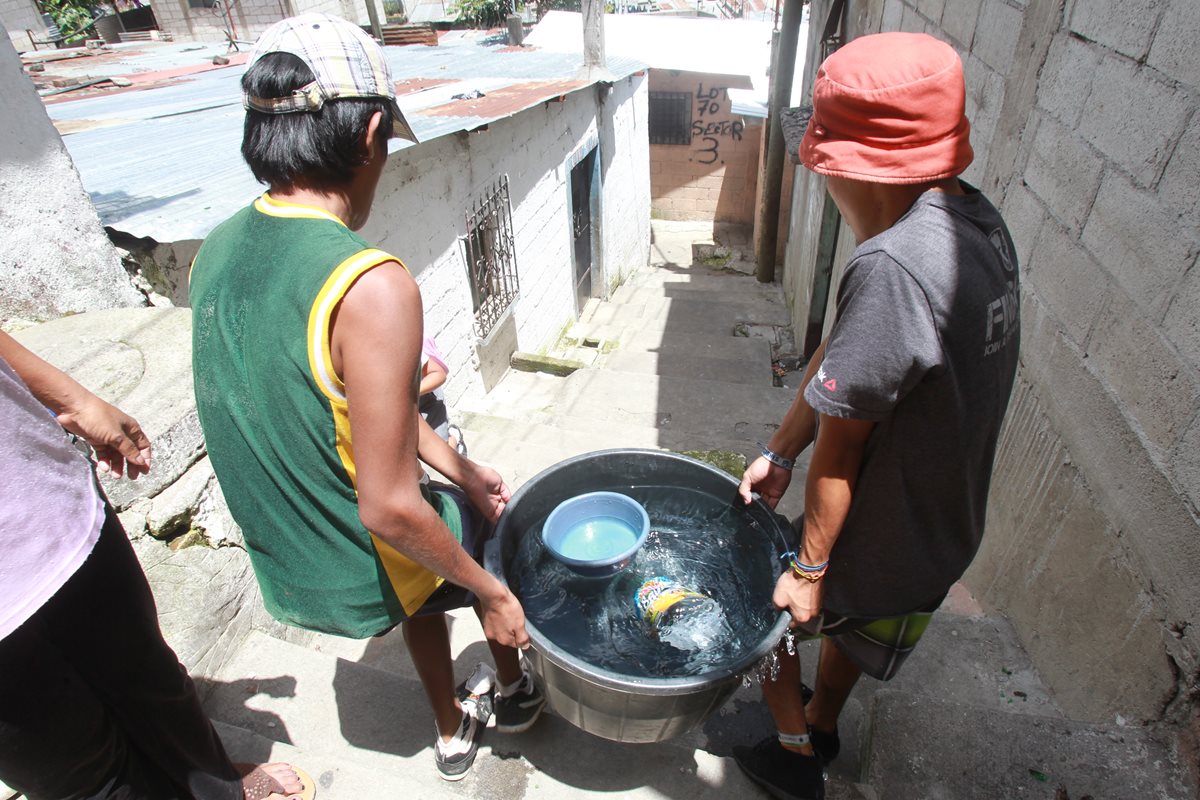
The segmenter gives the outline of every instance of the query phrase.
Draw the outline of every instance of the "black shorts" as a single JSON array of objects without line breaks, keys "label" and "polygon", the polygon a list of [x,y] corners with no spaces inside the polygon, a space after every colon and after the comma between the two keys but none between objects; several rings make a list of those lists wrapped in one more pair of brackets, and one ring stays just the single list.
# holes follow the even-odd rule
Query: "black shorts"
[{"label": "black shorts", "polygon": [[[494,534],[495,526],[484,518],[467,500],[464,492],[457,486],[433,482],[429,484],[429,489],[453,500],[460,508],[462,520],[462,545],[476,563],[482,563],[484,547]],[[464,588],[445,579],[441,584],[426,600],[418,610],[411,614],[410,618],[428,616],[475,605],[477,601],[476,595]],[[375,636],[383,636],[396,626],[392,626]]]}]

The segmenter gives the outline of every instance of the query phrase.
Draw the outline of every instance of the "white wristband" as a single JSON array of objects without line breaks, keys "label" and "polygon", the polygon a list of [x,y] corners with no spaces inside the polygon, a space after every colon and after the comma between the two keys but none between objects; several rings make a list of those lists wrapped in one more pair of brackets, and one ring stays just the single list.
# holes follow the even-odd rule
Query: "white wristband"
[{"label": "white wristband", "polygon": [[774,452],[765,445],[760,445],[762,457],[763,457],[773,464],[790,471],[793,470],[795,462],[794,459],[789,459]]}]

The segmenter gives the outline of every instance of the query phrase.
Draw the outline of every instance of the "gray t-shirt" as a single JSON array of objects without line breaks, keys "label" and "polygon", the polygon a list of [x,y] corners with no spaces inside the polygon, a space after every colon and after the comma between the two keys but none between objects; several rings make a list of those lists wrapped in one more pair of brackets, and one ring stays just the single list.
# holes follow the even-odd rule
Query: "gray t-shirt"
[{"label": "gray t-shirt", "polygon": [[833,549],[824,589],[824,606],[845,616],[880,617],[904,614],[935,603],[963,573],[976,553],[983,533],[987,498],[997,440],[1016,372],[1019,344],[1019,279],[1012,240],[997,210],[980,192],[964,183],[965,197],[927,191],[893,227],[857,246],[839,286],[837,315],[820,369],[805,391],[806,401],[822,415],[875,421],[845,525]]}]

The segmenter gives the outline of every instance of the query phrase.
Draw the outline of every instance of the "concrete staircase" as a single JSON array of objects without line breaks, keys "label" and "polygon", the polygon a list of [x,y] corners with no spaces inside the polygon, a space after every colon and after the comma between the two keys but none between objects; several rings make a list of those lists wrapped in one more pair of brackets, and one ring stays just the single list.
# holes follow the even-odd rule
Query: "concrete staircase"
[{"label": "concrete staircase", "polygon": [[[318,779],[322,800],[375,800],[379,798],[662,798],[700,800],[765,796],[738,771],[730,755],[732,746],[755,741],[773,729],[756,685],[742,688],[702,729],[660,745],[621,745],[594,737],[549,714],[525,735],[490,734],[470,775],[457,785],[439,781],[432,760],[433,720],[398,631],[363,642],[321,636],[305,648],[255,632],[217,675],[203,684],[207,709],[238,760],[286,759],[302,765]],[[773,374],[771,359],[789,355],[788,314],[778,286],[762,285],[727,263],[693,264],[693,242],[704,232],[656,222],[653,264],[627,281],[608,302],[594,302],[552,355],[589,364],[567,377],[513,371],[484,398],[453,409],[475,459],[495,465],[515,489],[541,470],[569,456],[598,449],[633,446],[687,451],[724,450],[752,456],[793,400],[798,373]],[[963,588],[957,586],[900,676],[888,685],[864,679],[853,694],[842,721],[843,755],[831,766],[827,797],[871,800],[921,798],[1183,798],[1190,795],[1172,752],[1146,728],[1116,724],[1096,725],[1064,718],[1004,619],[983,614]],[[469,611],[452,614],[452,650],[460,677],[488,656],[477,621]],[[799,476],[783,512],[795,515],[802,504]],[[801,644],[806,673],[812,675],[816,648]]]}]

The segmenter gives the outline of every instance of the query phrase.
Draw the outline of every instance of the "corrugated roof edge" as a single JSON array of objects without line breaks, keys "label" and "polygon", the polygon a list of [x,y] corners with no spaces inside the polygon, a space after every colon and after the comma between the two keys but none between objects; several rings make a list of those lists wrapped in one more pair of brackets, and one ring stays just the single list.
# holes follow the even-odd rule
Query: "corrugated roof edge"
[{"label": "corrugated roof edge", "polygon": [[[421,103],[435,92],[422,90],[400,95],[398,99],[401,109],[412,125],[421,143],[462,131],[469,132],[512,117],[535,106],[602,83],[613,83],[648,70],[646,62],[631,58],[615,56],[607,58],[604,68],[588,70],[580,64],[572,76],[564,76],[559,73],[558,80],[542,80],[532,79],[517,81],[501,89],[508,97],[509,103],[478,102],[487,98],[470,98],[449,102]],[[433,117],[440,121],[447,117],[463,121],[459,126],[435,125],[433,135],[424,135],[422,123]],[[390,144],[389,151],[394,152],[411,147],[416,143],[395,139]],[[457,82],[432,84],[429,89],[442,89]],[[458,84],[466,88],[466,82],[460,80]],[[456,105],[461,107],[461,113],[456,113]],[[506,54],[515,52],[506,47]],[[406,80],[402,77],[397,83],[402,84]],[[389,47],[384,51],[403,48]],[[530,48],[529,53],[538,52]]]}]

